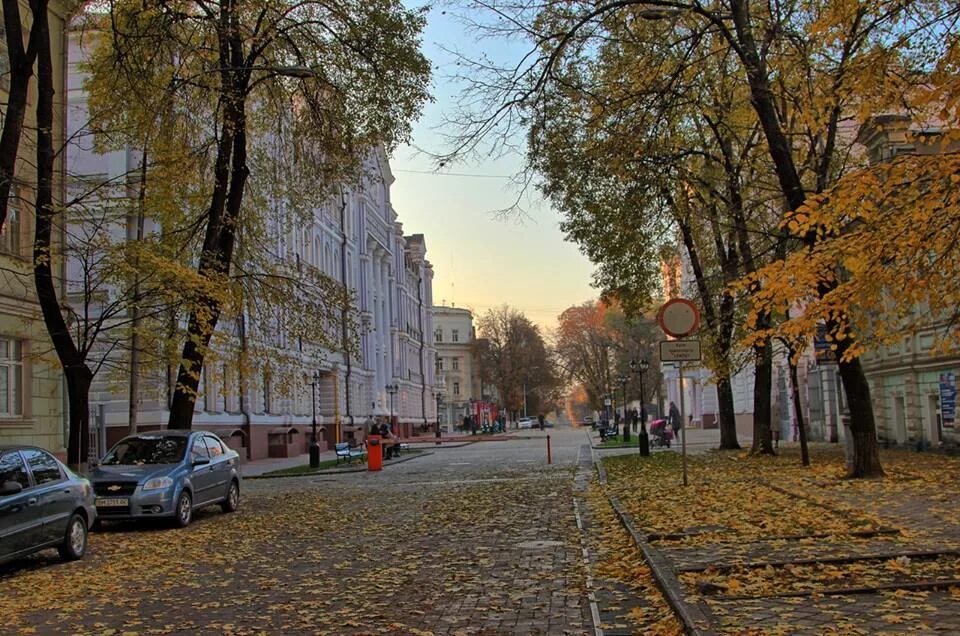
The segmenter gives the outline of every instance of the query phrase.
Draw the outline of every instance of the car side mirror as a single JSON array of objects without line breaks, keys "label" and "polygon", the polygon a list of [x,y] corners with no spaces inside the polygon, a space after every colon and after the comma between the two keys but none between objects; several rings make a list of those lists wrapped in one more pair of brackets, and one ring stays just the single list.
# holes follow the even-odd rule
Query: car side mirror
[{"label": "car side mirror", "polygon": [[197,466],[206,465],[210,463],[210,460],[207,458],[195,458],[191,461],[193,466]]},{"label": "car side mirror", "polygon": [[19,482],[9,481],[4,481],[0,487],[0,496],[7,496],[17,494],[23,490],[23,486]]}]

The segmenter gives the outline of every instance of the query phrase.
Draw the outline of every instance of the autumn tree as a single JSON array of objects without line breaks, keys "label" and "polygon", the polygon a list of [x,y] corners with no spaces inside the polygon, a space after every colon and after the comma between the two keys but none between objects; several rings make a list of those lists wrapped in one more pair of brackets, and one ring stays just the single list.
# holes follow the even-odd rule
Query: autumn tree
[{"label": "autumn tree", "polygon": [[[493,19],[476,26],[488,35],[509,33],[531,41],[531,49],[519,64],[478,64],[464,74],[475,89],[463,102],[467,114],[458,119],[465,124],[447,159],[477,151],[481,143],[491,142],[495,150],[508,144],[508,130],[527,119],[516,116],[541,97],[570,56],[587,56],[591,64],[600,63],[594,55],[615,26],[645,21],[654,24],[648,42],[685,41],[691,44],[686,66],[695,75],[712,55],[712,46],[719,38],[733,51],[735,64],[727,71],[748,87],[750,108],[762,134],[785,220],[795,216],[809,195],[827,190],[846,169],[851,143],[843,134],[847,118],[885,109],[904,98],[904,84],[920,82],[929,68],[930,51],[942,51],[937,39],[951,32],[956,7],[949,3],[889,3],[882,0],[852,4],[792,2],[761,6],[746,0],[727,0],[709,5],[675,0],[645,0],[634,2],[578,3],[483,2],[472,5]],[[881,475],[869,387],[859,361],[843,354],[857,344],[847,315],[842,312],[826,319],[827,332],[844,338],[838,343],[839,373],[849,404],[855,453],[851,476]],[[638,47],[637,68],[651,71],[637,78],[647,85],[672,94],[673,77],[660,75]],[[818,230],[791,235],[805,250],[813,249],[824,234]],[[833,290],[833,283],[826,279],[816,295],[823,298]]]},{"label": "autumn tree", "polygon": [[[736,62],[728,45],[715,36],[712,56],[692,70],[687,63],[703,39],[653,41],[647,20],[608,24],[607,38],[588,54],[572,52],[551,70],[556,80],[545,85],[527,107],[533,113],[527,164],[543,179],[541,189],[565,218],[562,226],[598,266],[595,280],[607,294],[613,295],[633,313],[657,296],[664,251],[680,250],[692,274],[692,284],[681,292],[697,300],[705,320],[700,334],[707,364],[717,380],[722,448],[737,448],[731,376],[742,364],[735,352],[734,332],[744,312],[731,286],[741,274],[756,268],[755,254],[769,252],[770,234],[762,230],[775,226],[777,211],[771,208],[767,187],[772,176],[761,161],[764,150],[760,133],[747,104],[746,88],[727,72]],[[772,364],[768,346],[755,341],[754,449],[772,453],[769,429]],[[672,82],[669,91],[645,81],[651,69]],[[644,66],[634,63],[639,55],[645,58]]]},{"label": "autumn tree", "polygon": [[601,396],[609,390],[610,382],[609,336],[604,315],[604,305],[596,302],[588,302],[569,308],[563,311],[558,319],[555,348],[566,382],[574,381],[583,387],[589,404],[596,410],[602,408]]},{"label": "autumn tree", "polygon": [[496,389],[505,409],[514,415],[523,411],[524,406],[538,410],[543,406],[547,406],[558,384],[549,350],[540,333],[539,328],[517,309],[505,305],[489,310],[480,316],[477,323],[478,336],[482,343],[477,352],[481,372]]},{"label": "autumn tree", "polygon": [[[3,113],[2,131],[0,131],[0,232],[5,226],[12,187],[17,174],[17,162],[23,158],[19,154],[21,140],[23,136],[25,118],[28,108],[30,81],[33,76],[43,27],[42,21],[30,20],[25,22],[20,0],[2,0],[2,7],[6,54],[6,58],[3,62],[8,80],[7,99]],[[30,4],[29,16],[37,12],[45,13],[49,4],[48,0],[38,0]]]},{"label": "autumn tree", "polygon": [[630,319],[617,304],[604,300],[587,302],[567,309],[559,316],[555,340],[556,355],[566,383],[574,382],[584,389],[590,407],[596,410],[602,409],[602,395],[616,389],[615,380],[620,374],[628,378],[627,387],[628,401],[640,397],[640,381],[631,367],[631,362],[645,359],[651,364],[644,378],[645,401],[650,402],[661,380],[656,344],[662,336],[654,321],[644,315]]},{"label": "autumn tree", "polygon": [[394,2],[372,4],[303,2],[292,5],[278,0],[252,0],[173,6],[166,3],[113,2],[101,26],[105,33],[92,59],[91,106],[115,113],[114,101],[130,104],[134,112],[119,112],[107,126],[117,131],[114,142],[135,146],[154,128],[156,111],[164,112],[171,127],[164,130],[167,151],[180,154],[182,177],[175,182],[182,208],[168,210],[185,221],[178,226],[193,229],[196,273],[206,288],[199,303],[190,309],[170,411],[170,428],[190,428],[201,373],[214,331],[227,305],[239,231],[256,228],[244,203],[251,172],[250,139],[273,134],[298,150],[300,186],[316,187],[315,196],[330,193],[338,181],[357,173],[364,155],[379,144],[389,149],[408,136],[410,123],[425,99],[430,67],[419,51],[419,35],[424,23],[422,12],[407,10]]}]

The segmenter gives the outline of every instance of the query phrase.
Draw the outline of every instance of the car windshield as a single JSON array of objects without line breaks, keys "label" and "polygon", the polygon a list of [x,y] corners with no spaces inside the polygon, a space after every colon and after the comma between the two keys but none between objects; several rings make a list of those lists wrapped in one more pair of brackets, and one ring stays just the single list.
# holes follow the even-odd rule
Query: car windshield
[{"label": "car windshield", "polygon": [[109,451],[102,461],[102,465],[172,464],[183,460],[187,444],[187,438],[182,436],[139,436],[122,440]]}]

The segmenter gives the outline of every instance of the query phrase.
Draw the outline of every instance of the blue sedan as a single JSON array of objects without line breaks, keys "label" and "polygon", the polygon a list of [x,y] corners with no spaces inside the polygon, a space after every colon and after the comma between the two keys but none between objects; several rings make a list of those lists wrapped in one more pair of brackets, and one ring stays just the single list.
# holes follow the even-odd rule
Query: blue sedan
[{"label": "blue sedan", "polygon": [[96,519],[91,483],[86,479],[77,476],[46,450],[30,446],[0,446],[0,562],[12,560],[46,548],[56,547],[64,560],[79,560],[85,553],[87,545],[87,531]]},{"label": "blue sedan", "polygon": [[211,432],[185,430],[164,430],[140,434],[124,438],[109,451],[91,475],[97,511],[101,520],[169,518],[180,527],[188,526],[196,509],[219,503],[224,512],[233,512],[239,507],[240,487],[239,456]]}]

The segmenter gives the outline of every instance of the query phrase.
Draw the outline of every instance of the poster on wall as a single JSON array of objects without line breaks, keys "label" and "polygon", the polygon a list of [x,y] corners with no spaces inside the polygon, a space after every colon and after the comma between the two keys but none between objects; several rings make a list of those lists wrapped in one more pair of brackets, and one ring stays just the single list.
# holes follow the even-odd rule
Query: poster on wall
[{"label": "poster on wall", "polygon": [[956,380],[953,372],[945,372],[940,374],[939,379],[939,384],[941,413],[942,425],[945,428],[953,428],[956,416]]}]

